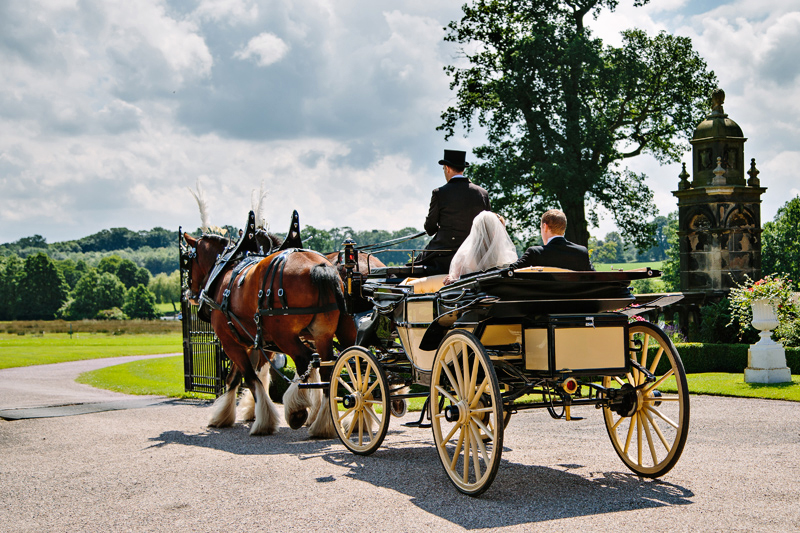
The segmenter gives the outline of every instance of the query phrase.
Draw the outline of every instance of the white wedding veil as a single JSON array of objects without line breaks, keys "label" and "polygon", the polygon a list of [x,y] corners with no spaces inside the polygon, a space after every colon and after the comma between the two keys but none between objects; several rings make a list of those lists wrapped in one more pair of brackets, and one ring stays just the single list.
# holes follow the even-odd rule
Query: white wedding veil
[{"label": "white wedding veil", "polygon": [[449,274],[451,281],[467,274],[486,270],[496,267],[509,264],[517,260],[516,248],[507,233],[504,225],[497,214],[489,211],[483,211],[474,218],[469,235],[457,251],[451,263]]}]

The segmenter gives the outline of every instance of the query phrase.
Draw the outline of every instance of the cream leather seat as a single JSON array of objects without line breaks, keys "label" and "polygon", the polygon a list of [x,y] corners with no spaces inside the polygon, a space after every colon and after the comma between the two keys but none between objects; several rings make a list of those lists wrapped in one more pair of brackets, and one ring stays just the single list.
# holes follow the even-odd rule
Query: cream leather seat
[{"label": "cream leather seat", "polygon": [[443,282],[446,276],[445,274],[441,274],[419,278],[407,278],[399,285],[412,286],[414,294],[422,294],[435,293],[443,287]]}]

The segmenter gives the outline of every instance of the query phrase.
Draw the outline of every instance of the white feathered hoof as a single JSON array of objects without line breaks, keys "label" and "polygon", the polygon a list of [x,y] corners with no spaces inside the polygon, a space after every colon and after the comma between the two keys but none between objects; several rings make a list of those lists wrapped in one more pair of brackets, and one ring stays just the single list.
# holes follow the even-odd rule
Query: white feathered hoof
[{"label": "white feathered hoof", "polygon": [[249,389],[246,389],[240,397],[238,405],[237,415],[237,419],[243,421],[252,421],[255,417],[255,401]]},{"label": "white feathered hoof", "polygon": [[229,427],[233,426],[236,420],[236,394],[238,387],[229,390],[217,399],[212,406],[212,415],[208,424],[209,427]]},{"label": "white feathered hoof", "polygon": [[284,414],[286,421],[292,429],[300,429],[309,417],[308,408],[310,405],[307,395],[300,390],[297,382],[293,382],[289,387],[283,396]]},{"label": "white feathered hoof", "polygon": [[[305,423],[308,426],[313,425],[320,413],[323,401],[323,392],[319,389],[306,389],[302,391],[307,395],[307,397],[310,405],[308,418]],[[316,368],[311,371],[308,380],[310,382],[318,382],[320,379],[318,370]]]},{"label": "white feathered hoof", "polygon": [[313,438],[327,439],[336,437],[337,435],[331,413],[330,408],[330,404],[323,398],[321,407],[314,421],[309,428],[309,436]]},{"label": "white feathered hoof", "polygon": [[270,398],[261,384],[257,384],[256,391],[257,396],[255,404],[255,419],[250,430],[250,435],[270,435],[276,432],[280,422],[279,413],[277,408]]}]

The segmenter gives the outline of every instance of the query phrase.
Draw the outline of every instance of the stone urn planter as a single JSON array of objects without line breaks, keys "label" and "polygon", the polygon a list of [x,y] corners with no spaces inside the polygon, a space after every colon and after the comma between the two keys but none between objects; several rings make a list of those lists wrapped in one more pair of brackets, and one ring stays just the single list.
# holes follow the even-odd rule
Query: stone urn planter
[{"label": "stone urn planter", "polygon": [[752,319],[752,326],[759,331],[760,340],[756,343],[759,345],[772,345],[776,344],[771,338],[771,333],[779,324],[777,312],[773,303],[768,299],[760,299],[752,302],[751,306],[753,318]]},{"label": "stone urn planter", "polygon": [[791,382],[791,374],[786,362],[784,346],[771,340],[771,331],[780,325],[774,303],[768,299],[759,299],[753,301],[751,305],[753,317],[752,326],[759,331],[760,340],[755,344],[751,345],[748,351],[748,365],[744,373],[744,380],[748,383],[778,383]]}]

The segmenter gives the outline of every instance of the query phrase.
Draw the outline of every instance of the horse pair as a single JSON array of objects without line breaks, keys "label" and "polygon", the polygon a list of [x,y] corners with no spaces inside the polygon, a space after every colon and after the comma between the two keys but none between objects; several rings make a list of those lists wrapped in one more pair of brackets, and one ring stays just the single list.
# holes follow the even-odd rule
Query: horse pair
[{"label": "horse pair", "polygon": [[[209,427],[225,427],[233,425],[236,419],[236,395],[242,376],[253,397],[251,435],[267,435],[275,432],[280,422],[278,411],[267,392],[269,385],[268,360],[274,352],[282,352],[293,357],[298,375],[307,380],[330,381],[330,367],[322,366],[319,372],[311,366],[314,353],[318,353],[321,361],[332,361],[334,335],[342,349],[355,344],[356,330],[352,317],[345,310],[342,278],[336,268],[325,256],[309,250],[290,248],[272,252],[265,257],[247,254],[246,246],[231,250],[229,241],[221,236],[204,234],[198,239],[184,232],[183,236],[188,246],[181,255],[188,273],[187,299],[198,301],[210,310],[209,320],[234,368],[227,378],[225,393],[215,402]],[[285,420],[293,430],[309,424],[309,437],[332,438],[335,434],[328,401],[322,401],[328,390],[300,388],[296,379],[283,396]],[[243,237],[250,242],[266,242],[263,237],[257,241],[252,226],[248,223],[249,233]],[[358,268],[368,270],[371,262],[362,257]],[[268,246],[279,244],[271,235]],[[370,266],[383,266],[373,258]]]}]

